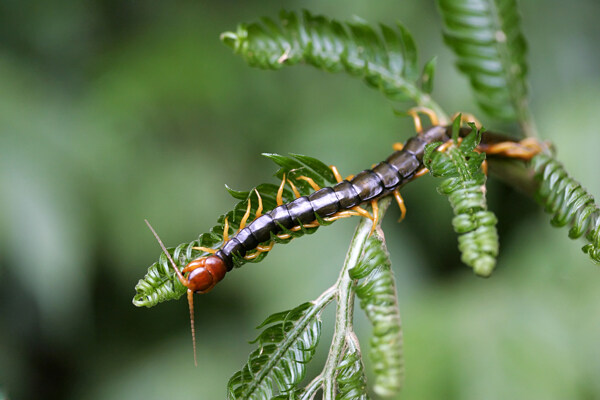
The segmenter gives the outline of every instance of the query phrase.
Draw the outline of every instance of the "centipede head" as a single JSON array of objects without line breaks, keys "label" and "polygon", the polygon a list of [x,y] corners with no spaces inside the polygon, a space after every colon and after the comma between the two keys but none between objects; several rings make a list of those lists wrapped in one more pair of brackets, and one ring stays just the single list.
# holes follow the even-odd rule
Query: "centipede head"
[{"label": "centipede head", "polygon": [[224,276],[227,270],[224,262],[221,258],[216,256],[202,257],[191,262],[183,269],[183,272],[190,272],[187,279],[179,269],[156,232],[147,220],[144,220],[155,237],[174,270],[179,280],[187,289],[187,294],[190,316],[190,321],[193,343],[194,363],[197,367],[195,328],[194,313],[193,296],[194,292],[205,293],[211,290]]},{"label": "centipede head", "polygon": [[183,270],[183,272],[190,272],[186,279],[187,281],[186,287],[196,293],[208,293],[217,283],[223,279],[227,271],[225,263],[220,257],[212,255],[211,256],[198,258],[190,262]]}]

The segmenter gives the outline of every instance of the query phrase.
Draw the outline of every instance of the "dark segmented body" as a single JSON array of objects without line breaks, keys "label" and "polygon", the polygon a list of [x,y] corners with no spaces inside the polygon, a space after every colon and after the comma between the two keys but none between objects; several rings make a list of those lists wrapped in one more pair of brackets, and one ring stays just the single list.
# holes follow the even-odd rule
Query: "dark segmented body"
[{"label": "dark segmented body", "polygon": [[408,140],[403,149],[396,152],[373,168],[362,171],[349,181],[345,180],[332,187],[323,188],[307,196],[300,197],[289,203],[281,205],[268,212],[256,219],[230,239],[215,255],[225,261],[228,271],[233,268],[232,256],[236,254],[242,257],[249,251],[255,249],[257,245],[271,239],[271,234],[277,234],[284,229],[290,229],[298,225],[311,223],[317,219],[331,216],[341,211],[348,210],[365,202],[379,198],[389,194],[413,178],[416,172],[422,168],[422,162],[425,148],[427,144],[439,141],[444,142],[449,140],[446,127],[435,126],[420,134]]}]

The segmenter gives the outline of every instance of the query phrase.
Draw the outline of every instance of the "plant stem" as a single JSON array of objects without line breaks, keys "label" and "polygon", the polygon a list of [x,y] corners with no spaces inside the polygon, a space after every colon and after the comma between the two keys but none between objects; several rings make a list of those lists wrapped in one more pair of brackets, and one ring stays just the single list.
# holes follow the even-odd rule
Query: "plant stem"
[{"label": "plant stem", "polygon": [[[328,357],[322,374],[323,378],[323,399],[328,400],[334,400],[336,396],[336,379],[337,367],[342,356],[348,334],[353,333],[352,327],[354,304],[354,289],[355,281],[350,278],[348,271],[357,266],[363,253],[365,244],[372,231],[372,221],[366,218],[361,218],[350,244],[343,267],[335,286],[337,289],[337,304],[335,329]],[[386,197],[379,202],[379,221],[381,221],[385,213],[391,202],[391,197]]]}]

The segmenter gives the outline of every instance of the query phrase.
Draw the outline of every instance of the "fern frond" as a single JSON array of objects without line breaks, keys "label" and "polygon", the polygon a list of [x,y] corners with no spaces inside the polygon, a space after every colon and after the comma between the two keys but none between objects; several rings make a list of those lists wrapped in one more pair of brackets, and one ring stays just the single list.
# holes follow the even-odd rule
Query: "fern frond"
[{"label": "fern frond", "polygon": [[353,279],[365,279],[356,288],[356,294],[361,300],[360,305],[373,325],[373,332],[370,341],[370,350],[369,354],[375,374],[375,380],[374,391],[379,395],[388,397],[397,394],[403,386],[404,376],[403,339],[401,320],[397,299],[396,285],[389,257],[384,238],[376,231],[368,240],[359,265],[349,272]]},{"label": "fern frond", "polygon": [[343,356],[338,365],[336,378],[337,386],[337,391],[336,400],[368,400],[366,379],[359,346],[358,340],[353,333],[348,337],[346,337],[346,346],[344,350]]},{"label": "fern frond", "polygon": [[479,104],[484,111],[495,117],[512,120],[527,121],[529,117],[527,94],[528,90],[527,83],[526,43],[520,27],[520,18],[516,0],[438,0],[438,5],[445,25],[444,36],[446,42],[458,56],[457,67],[469,78]]},{"label": "fern frond", "polygon": [[[229,224],[229,235],[234,234],[238,229],[247,207],[249,199],[251,203],[251,211],[249,221],[255,218],[258,205],[258,200],[255,190],[260,194],[263,204],[263,213],[277,207],[276,198],[279,185],[264,183],[249,191],[235,191],[228,188],[229,193],[239,201],[232,210],[218,218],[218,223],[208,232],[201,234],[198,239],[189,243],[183,243],[174,248],[168,249],[178,267],[182,270],[189,262],[209,253],[193,249],[193,247],[204,247],[218,249],[223,243],[223,236],[225,217]],[[151,307],[163,301],[177,299],[185,293],[186,289],[177,278],[165,255],[161,254],[158,261],[150,266],[146,275],[138,283],[135,288],[136,293],[132,303],[137,306]],[[283,156],[275,154],[263,154],[268,158],[272,160],[280,167],[275,175],[281,180],[285,173],[286,179],[292,181],[302,196],[310,194],[313,190],[307,182],[297,178],[303,175],[311,178],[322,187],[331,185],[336,182],[333,174],[327,165],[320,161],[311,157],[301,155]],[[277,243],[286,243],[295,238],[315,232],[319,227],[306,228],[296,231],[286,230],[282,233],[289,233],[289,239],[281,239],[275,235],[271,238]],[[234,266],[239,267],[248,262],[259,262],[267,256],[267,251],[250,260],[234,256]],[[286,188],[283,192],[283,201],[287,203],[295,199],[294,193]],[[325,221],[318,220],[321,225],[328,225]]]},{"label": "fern frond", "polygon": [[312,358],[319,340],[321,324],[319,316],[323,308],[334,296],[330,296],[325,302],[321,301],[305,303],[291,310],[274,314],[267,318],[258,328],[266,327],[254,342],[259,344],[258,349],[251,353],[247,364],[239,371],[233,375],[228,384],[228,399],[266,399],[278,394],[285,395],[289,398],[291,394],[287,392],[299,393],[296,387],[302,380],[306,372],[306,365]]},{"label": "fern frond", "polygon": [[304,390],[302,389],[297,389],[287,393],[278,395],[270,398],[270,400],[298,400],[302,399],[302,394],[303,396]]},{"label": "fern frond", "polygon": [[499,247],[496,227],[497,219],[493,213],[487,210],[487,205],[485,197],[485,187],[486,177],[481,169],[481,165],[485,158],[485,154],[473,151],[481,139],[481,134],[472,125],[473,133],[464,138],[459,146],[451,146],[445,154],[434,150],[438,146],[434,144],[427,146],[424,161],[433,176],[445,178],[438,187],[438,191],[442,194],[448,196],[455,215],[452,222],[454,229],[459,235],[459,249],[462,255],[461,260],[467,265],[473,268],[476,274],[485,277],[489,276],[495,267]]},{"label": "fern frond", "polygon": [[[425,90],[420,87],[416,46],[412,37],[404,27],[399,24],[395,29],[385,25],[380,25],[380,33],[361,20],[357,19],[351,22],[343,23],[321,16],[315,16],[306,11],[300,16],[293,12],[281,11],[278,23],[268,18],[263,18],[260,23],[240,24],[235,32],[224,32],[220,38],[251,66],[267,69],[279,69],[285,66],[304,63],[329,72],[344,72],[362,79],[370,86],[378,89],[391,99],[404,101],[411,100],[421,105],[427,105],[432,108],[440,108],[430,103],[428,93],[431,89],[431,80],[425,77]],[[430,75],[434,69],[432,63],[426,71]]]},{"label": "fern frond", "polygon": [[554,214],[551,224],[558,227],[571,225],[568,236],[573,239],[578,238],[584,235],[589,243],[582,247],[583,252],[588,254],[593,262],[600,264],[600,210],[593,197],[575,180],[568,174],[563,165],[551,156],[541,153],[532,160],[536,178],[540,183],[536,196],[539,202],[545,206],[546,212]]}]

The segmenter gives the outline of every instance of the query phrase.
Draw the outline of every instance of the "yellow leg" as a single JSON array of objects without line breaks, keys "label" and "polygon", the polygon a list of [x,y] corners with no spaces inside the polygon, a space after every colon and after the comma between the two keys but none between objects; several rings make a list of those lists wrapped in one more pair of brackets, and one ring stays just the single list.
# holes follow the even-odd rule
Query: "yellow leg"
[{"label": "yellow leg", "polygon": [[[330,168],[332,171],[338,183],[342,182],[344,180],[341,176],[338,169],[335,166],[331,165]],[[353,175],[349,175],[344,179],[346,180],[350,180],[355,176]]]},{"label": "yellow leg", "polygon": [[544,149],[543,145],[535,139],[531,138],[527,138],[519,142],[504,142],[488,145],[481,145],[477,148],[479,149],[487,154],[494,155],[498,155],[525,160],[529,160],[539,153]]},{"label": "yellow leg", "polygon": [[273,247],[274,243],[272,240],[268,245],[261,245],[257,246],[257,250],[261,251],[262,252],[266,252],[270,251]]},{"label": "yellow leg", "polygon": [[[444,152],[450,147],[454,145],[454,141],[452,140],[448,140],[448,141],[437,147],[436,151],[443,152]],[[460,143],[462,142],[462,138],[458,138],[458,143]]]},{"label": "yellow leg", "polygon": [[427,174],[429,171],[426,167],[422,168],[418,171],[415,174],[415,178],[418,178],[422,176]]},{"label": "yellow leg", "polygon": [[404,148],[404,144],[401,142],[397,142],[392,145],[394,151],[400,151]]},{"label": "yellow leg", "polygon": [[255,214],[255,218],[259,218],[262,214],[263,208],[263,204],[262,199],[257,189],[254,189],[255,192],[258,200],[258,207]]},{"label": "yellow leg", "polygon": [[371,205],[373,213],[372,228],[371,227],[370,235],[373,233],[376,228],[379,221],[379,217],[378,212],[379,214],[378,204],[377,200],[371,200]]},{"label": "yellow leg", "polygon": [[207,247],[199,246],[195,246],[191,249],[207,252],[211,254],[214,254],[218,251],[215,249],[209,248]]},{"label": "yellow leg", "polygon": [[483,172],[487,177],[488,175],[488,165],[487,160],[484,160],[482,163],[481,167]]},{"label": "yellow leg", "polygon": [[292,189],[293,192],[296,198],[302,197],[301,196],[301,195],[295,186],[291,181],[292,180],[289,180],[287,181]]},{"label": "yellow leg", "polygon": [[225,243],[229,241],[229,237],[228,234],[229,228],[228,217],[225,217],[224,225],[223,238],[223,243]]},{"label": "yellow leg", "polygon": [[346,211],[341,211],[329,217],[323,219],[327,222],[332,222],[337,220],[354,216],[362,216],[359,213],[351,210],[344,210]]},{"label": "yellow leg", "polygon": [[426,114],[429,118],[432,125],[439,125],[439,119],[436,113],[431,109],[424,107],[415,107],[408,110],[406,113],[412,117],[415,125],[415,129],[417,133],[421,133],[423,130],[422,122],[419,113]]},{"label": "yellow leg", "polygon": [[260,245],[256,247],[256,251],[250,254],[245,255],[244,259],[249,260],[251,260],[256,258],[262,253],[270,251],[273,247],[274,243],[272,241],[267,245],[262,246]]},{"label": "yellow leg", "polygon": [[246,211],[241,221],[239,226],[238,233],[246,226],[246,223],[249,217],[251,209],[251,200],[252,199],[248,198],[248,203]]},{"label": "yellow leg", "polygon": [[284,173],[282,181],[278,189],[276,200],[277,205],[279,206],[283,204],[282,195],[283,197],[283,192],[286,180],[286,177]]},{"label": "yellow leg", "polygon": [[330,165],[330,169],[331,169],[337,182],[339,183],[343,181],[343,179],[340,174],[339,171],[336,166],[332,165]]},{"label": "yellow leg", "polygon": [[403,199],[398,189],[393,192],[396,201],[399,207],[401,212],[401,216],[398,222],[400,222],[405,218],[406,214],[406,207]]},{"label": "yellow leg", "polygon": [[319,226],[319,223],[315,221],[312,222],[307,224],[306,224],[295,226],[291,228],[290,227],[290,231],[296,232],[299,231],[304,228],[314,228]]},{"label": "yellow leg", "polygon": [[356,206],[351,209],[355,211],[361,216],[367,218],[373,221],[374,219],[374,217],[367,211],[359,206]]},{"label": "yellow leg", "polygon": [[303,180],[309,183],[309,184],[313,189],[313,190],[317,191],[321,189],[312,178],[304,176],[299,176],[297,179]]}]

